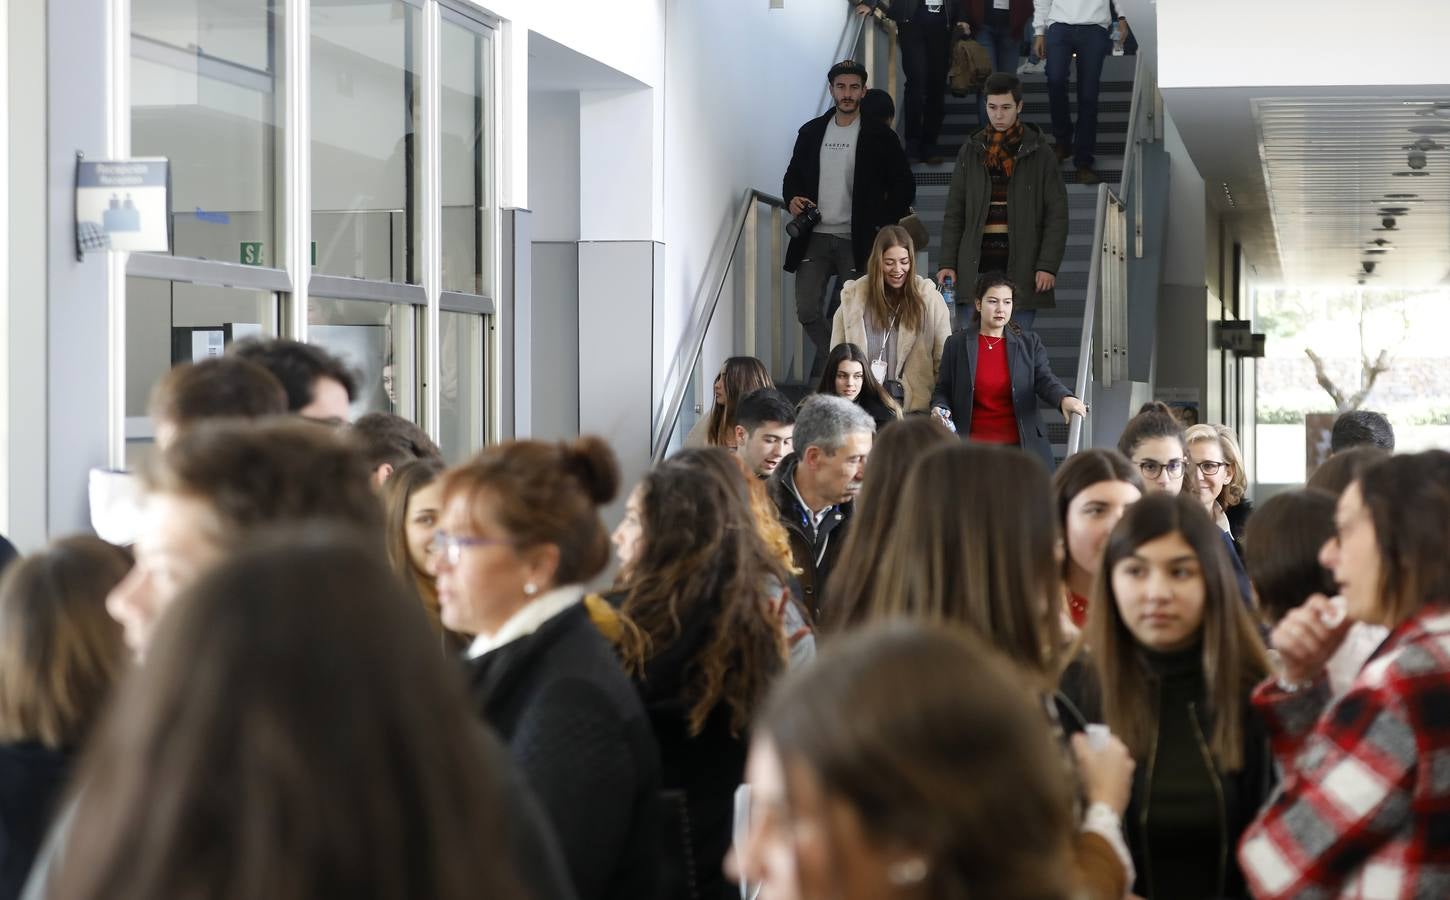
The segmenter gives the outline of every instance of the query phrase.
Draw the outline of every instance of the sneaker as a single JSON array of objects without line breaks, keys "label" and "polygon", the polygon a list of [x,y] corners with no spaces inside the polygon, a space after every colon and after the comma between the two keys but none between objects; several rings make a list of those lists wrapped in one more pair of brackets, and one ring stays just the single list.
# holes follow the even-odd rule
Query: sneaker
[{"label": "sneaker", "polygon": [[1045,74],[1046,68],[1045,60],[1039,60],[1035,63],[1028,60],[1019,65],[1017,72],[1018,76],[1022,75]]},{"label": "sneaker", "polygon": [[1073,154],[1072,148],[1059,143],[1054,145],[1054,152],[1058,161],[1061,162],[1068,160]]},{"label": "sneaker", "polygon": [[1101,178],[1097,172],[1090,166],[1078,166],[1077,171],[1078,184],[1089,185],[1095,185],[1101,182]]}]

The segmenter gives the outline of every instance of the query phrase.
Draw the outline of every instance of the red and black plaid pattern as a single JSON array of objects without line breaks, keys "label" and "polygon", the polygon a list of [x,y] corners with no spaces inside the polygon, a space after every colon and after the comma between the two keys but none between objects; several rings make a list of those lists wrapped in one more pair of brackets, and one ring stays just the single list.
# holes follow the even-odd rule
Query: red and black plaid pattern
[{"label": "red and black plaid pattern", "polygon": [[1257,687],[1252,700],[1270,727],[1274,752],[1284,776],[1278,791],[1241,840],[1238,857],[1252,894],[1258,898],[1361,898],[1367,900],[1450,897],[1450,605],[1430,604],[1396,628],[1366,664],[1347,693],[1330,707],[1326,680],[1300,693],[1285,693],[1271,679]]}]

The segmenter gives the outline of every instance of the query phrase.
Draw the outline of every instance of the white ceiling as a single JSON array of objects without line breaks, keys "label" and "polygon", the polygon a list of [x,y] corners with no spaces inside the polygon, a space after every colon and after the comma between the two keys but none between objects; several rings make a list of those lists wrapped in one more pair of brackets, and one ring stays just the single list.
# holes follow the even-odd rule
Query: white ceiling
[{"label": "white ceiling", "polygon": [[[1363,275],[1363,261],[1376,262],[1372,284],[1415,286],[1438,282],[1450,272],[1450,150],[1441,142],[1450,143],[1450,102],[1437,109],[1435,98],[1380,97],[1336,97],[1256,98],[1251,101],[1258,137],[1258,149],[1285,282],[1303,283],[1351,282]],[[1424,140],[1427,165],[1417,171],[1406,164],[1411,145]],[[1386,230],[1381,221],[1388,215],[1396,220],[1394,230]]]}]

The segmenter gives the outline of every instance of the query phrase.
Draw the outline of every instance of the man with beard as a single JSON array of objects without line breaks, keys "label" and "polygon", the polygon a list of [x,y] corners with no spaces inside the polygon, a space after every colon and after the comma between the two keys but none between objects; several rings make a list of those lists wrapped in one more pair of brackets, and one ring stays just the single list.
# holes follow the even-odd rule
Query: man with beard
[{"label": "man with beard", "polygon": [[824,309],[827,289],[833,276],[841,283],[859,276],[879,228],[905,218],[915,195],[915,182],[900,141],[889,126],[860,116],[860,103],[866,89],[867,72],[861,64],[848,59],[833,66],[827,75],[834,108],[800,128],[782,188],[793,218],[813,209],[820,216],[814,224],[800,219],[786,253],[784,270],[796,273],[797,317],[816,350],[812,376],[818,376],[830,349],[831,311]]}]

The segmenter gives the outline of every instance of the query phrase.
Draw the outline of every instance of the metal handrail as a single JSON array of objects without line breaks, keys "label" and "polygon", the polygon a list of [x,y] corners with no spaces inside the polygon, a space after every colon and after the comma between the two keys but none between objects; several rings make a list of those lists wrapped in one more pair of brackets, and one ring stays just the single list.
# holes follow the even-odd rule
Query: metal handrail
[{"label": "metal handrail", "polygon": [[683,339],[664,380],[664,395],[656,415],[651,441],[652,460],[662,460],[685,399],[690,375],[698,363],[709,327],[719,306],[752,207],[757,203],[784,209],[786,204],[782,199],[751,188],[746,192],[726,236],[725,253],[716,256],[702,281],[690,327]]},{"label": "metal handrail", "polygon": [[[722,255],[717,255],[702,279],[690,325],[665,377],[661,403],[654,417],[651,439],[651,454],[654,461],[663,459],[686,397],[690,377],[702,354],[705,339],[718,307],[754,204],[760,203],[782,210],[786,208],[785,200],[751,188],[746,193],[725,236],[728,243]],[[854,54],[869,15],[857,15],[852,7],[831,64]],[[831,103],[829,83],[823,93],[822,111]]]},{"label": "metal handrail", "polygon": [[[1129,199],[1135,204],[1134,229],[1135,246],[1134,257],[1142,257],[1142,192],[1141,111],[1154,80],[1144,56],[1139,53],[1136,63],[1123,166],[1118,192],[1113,192],[1105,183],[1099,186],[1090,261],[1090,267],[1079,349],[1075,393],[1089,403],[1096,320],[1101,299],[1102,263],[1109,202],[1125,209]],[[1087,422],[1083,416],[1073,416],[1069,426],[1067,452],[1069,456],[1079,452]],[[1112,366],[1115,347],[1110,343],[1102,349],[1108,367]]]},{"label": "metal handrail", "polygon": [[[1090,389],[1092,346],[1101,272],[1102,249],[1110,191],[1106,184],[1099,184],[1094,222],[1094,234],[1090,252],[1090,267],[1084,309],[1077,370],[1074,390],[1076,396],[1090,404]],[[1073,416],[1069,426],[1067,446],[1067,455],[1071,456],[1081,449],[1082,432],[1085,425],[1083,417]]]}]

